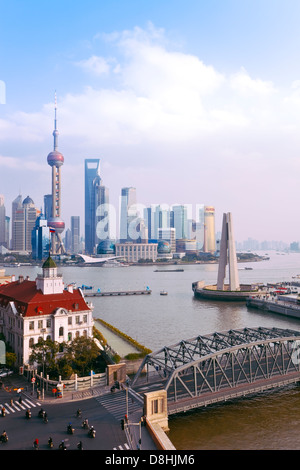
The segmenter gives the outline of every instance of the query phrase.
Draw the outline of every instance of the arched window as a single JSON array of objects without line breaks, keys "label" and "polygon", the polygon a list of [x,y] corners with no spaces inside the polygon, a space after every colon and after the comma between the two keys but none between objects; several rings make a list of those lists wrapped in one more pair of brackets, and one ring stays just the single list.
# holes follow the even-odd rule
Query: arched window
[{"label": "arched window", "polygon": [[87,335],[87,330],[84,330],[83,333],[83,335],[86,339]]},{"label": "arched window", "polygon": [[68,334],[68,341],[72,341],[72,334],[70,331]]},{"label": "arched window", "polygon": [[34,338],[30,338],[29,341],[29,347],[33,347],[34,345]]},{"label": "arched window", "polygon": [[77,330],[75,335],[77,339],[80,335],[80,332],[78,331]]},{"label": "arched window", "polygon": [[65,328],[61,327],[59,329],[59,336],[63,336],[64,334],[64,329]]}]

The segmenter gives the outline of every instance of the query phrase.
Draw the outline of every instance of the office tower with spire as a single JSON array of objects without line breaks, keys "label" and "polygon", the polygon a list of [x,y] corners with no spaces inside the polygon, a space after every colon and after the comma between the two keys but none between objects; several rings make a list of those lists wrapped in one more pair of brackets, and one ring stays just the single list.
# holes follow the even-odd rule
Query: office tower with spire
[{"label": "office tower with spire", "polygon": [[55,113],[53,137],[54,137],[54,150],[48,154],[47,161],[52,169],[52,213],[47,222],[51,233],[51,245],[50,250],[53,255],[62,254],[65,252],[61,236],[61,234],[64,230],[65,224],[61,217],[61,167],[64,162],[64,157],[58,150],[58,136],[59,134],[57,128],[57,107],[56,94],[55,97]]},{"label": "office tower with spire", "polygon": [[[107,215],[109,200],[109,189],[103,185],[100,175],[100,159],[85,159],[85,253],[92,254],[97,253],[97,245],[102,241],[110,238],[109,231],[109,217]],[[99,230],[102,222],[105,226],[104,228]],[[103,222],[104,218],[107,223]]]}]

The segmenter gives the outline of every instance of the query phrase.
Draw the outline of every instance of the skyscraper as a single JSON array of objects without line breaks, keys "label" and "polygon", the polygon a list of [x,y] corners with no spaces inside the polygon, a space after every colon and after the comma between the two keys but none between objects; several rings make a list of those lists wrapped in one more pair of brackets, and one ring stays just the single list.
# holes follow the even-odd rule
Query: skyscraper
[{"label": "skyscraper", "polygon": [[44,215],[40,213],[40,216],[36,220],[34,227],[32,231],[32,258],[37,259],[42,259],[47,258],[49,254],[50,242],[50,237],[49,228],[47,225],[47,221]]},{"label": "skyscraper", "polygon": [[78,216],[71,216],[71,252],[74,254],[79,253],[80,245],[80,217]]},{"label": "skyscraper", "polygon": [[16,212],[22,208],[22,196],[19,194],[16,199],[12,202],[12,220],[11,218],[12,226],[12,233],[11,246],[12,250],[16,250],[16,239],[15,230],[16,226],[15,224]]},{"label": "skyscraper", "polygon": [[47,161],[52,168],[52,212],[51,216],[48,220],[48,227],[50,227],[51,237],[51,251],[52,255],[65,253],[65,251],[61,237],[61,233],[64,231],[65,225],[64,221],[61,218],[61,174],[60,169],[64,162],[64,156],[57,150],[58,146],[58,136],[59,134],[57,128],[57,111],[56,96],[55,99],[55,113],[53,137],[54,137],[54,150],[48,154]]},{"label": "skyscraper", "polygon": [[109,203],[109,190],[102,183],[100,175],[100,159],[85,159],[85,252],[91,254],[95,253],[97,244],[104,240],[109,238],[109,220],[106,225],[106,230],[97,230],[97,225],[102,222],[105,217],[106,207]]},{"label": "skyscraper", "polygon": [[215,211],[214,207],[210,206],[205,206],[204,211],[204,252],[209,252],[214,253],[216,248],[215,239]]},{"label": "skyscraper", "polygon": [[173,209],[174,219],[174,227],[176,230],[176,239],[186,239],[187,237],[188,222],[187,221],[187,207],[184,205],[175,205],[171,208]]},{"label": "skyscraper", "polygon": [[21,207],[20,206],[15,210],[13,224],[13,237],[12,242],[13,250],[18,251],[32,251],[32,231],[35,226],[36,220],[40,213],[40,211],[36,208],[32,199],[28,195],[24,200]]},{"label": "skyscraper", "polygon": [[6,221],[5,223],[6,214],[4,202],[4,196],[0,194],[0,246],[3,245],[7,247],[6,240]]},{"label": "skyscraper", "polygon": [[120,242],[124,243],[127,241],[137,241],[132,238],[131,234],[129,233],[130,225],[133,220],[137,218],[136,203],[136,188],[130,187],[126,187],[121,189],[121,199],[120,222]]}]

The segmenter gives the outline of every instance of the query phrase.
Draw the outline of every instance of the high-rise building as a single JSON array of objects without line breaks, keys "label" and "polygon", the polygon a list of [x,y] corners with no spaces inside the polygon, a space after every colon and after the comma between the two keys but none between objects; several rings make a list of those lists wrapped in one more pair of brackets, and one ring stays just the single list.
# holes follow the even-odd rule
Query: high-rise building
[{"label": "high-rise building", "polygon": [[176,230],[176,239],[186,239],[188,235],[187,208],[185,205],[174,205],[172,208],[174,220],[174,225],[173,225]]},{"label": "high-rise building", "polygon": [[[109,232],[109,216],[107,208],[109,204],[109,190],[102,183],[100,175],[100,159],[85,159],[85,252],[91,254],[95,253],[98,243],[110,237]],[[99,228],[100,225],[103,228]]]},{"label": "high-rise building", "polygon": [[6,214],[4,202],[4,196],[0,194],[0,246],[2,245],[6,247],[7,247],[6,240]]},{"label": "high-rise building", "polygon": [[22,195],[19,194],[16,199],[12,202],[12,216],[11,220],[12,226],[12,232],[11,247],[14,252],[16,249],[15,243],[16,243],[15,227],[16,227],[15,221],[16,215],[16,211],[21,209],[22,207]]},{"label": "high-rise building", "polygon": [[75,254],[79,253],[80,249],[80,217],[78,216],[71,216],[71,251],[74,255]]},{"label": "high-rise building", "polygon": [[52,216],[52,194],[46,194],[48,195],[44,195],[44,211],[45,219],[47,220],[51,218]]},{"label": "high-rise building", "polygon": [[214,207],[210,206],[205,206],[204,209],[204,250],[202,251],[207,252],[214,253],[216,249],[215,236],[215,211]]},{"label": "high-rise building", "polygon": [[48,164],[52,167],[52,211],[51,216],[47,221],[50,228],[51,236],[51,253],[54,255],[61,254],[65,252],[62,240],[61,235],[65,228],[65,224],[61,217],[61,173],[60,169],[64,162],[64,156],[57,150],[58,146],[58,136],[59,134],[57,128],[57,111],[56,96],[55,99],[55,113],[53,137],[54,137],[54,150],[48,154],[47,159]]},{"label": "high-rise building", "polygon": [[28,195],[24,200],[21,207],[20,207],[15,210],[13,224],[13,237],[12,242],[13,250],[18,251],[32,251],[32,231],[35,226],[36,220],[39,215],[40,215],[40,211],[36,208],[32,199]]},{"label": "high-rise building", "polygon": [[136,188],[130,187],[126,187],[121,189],[121,198],[120,221],[120,242],[124,243],[128,241],[137,241],[134,237],[136,233],[136,227],[130,226],[133,225],[135,220],[138,216],[136,208]]},{"label": "high-rise building", "polygon": [[50,244],[50,231],[47,225],[47,221],[44,215],[40,213],[40,216],[36,220],[35,225],[32,231],[32,258],[41,260],[46,258],[49,256]]}]

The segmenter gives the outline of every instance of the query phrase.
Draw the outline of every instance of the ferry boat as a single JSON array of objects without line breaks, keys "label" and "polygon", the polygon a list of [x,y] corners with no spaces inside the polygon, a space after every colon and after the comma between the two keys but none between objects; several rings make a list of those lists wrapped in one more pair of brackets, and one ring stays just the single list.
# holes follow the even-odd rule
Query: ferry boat
[{"label": "ferry boat", "polygon": [[168,295],[168,292],[164,290],[162,290],[161,292],[160,290],[160,295]]}]

